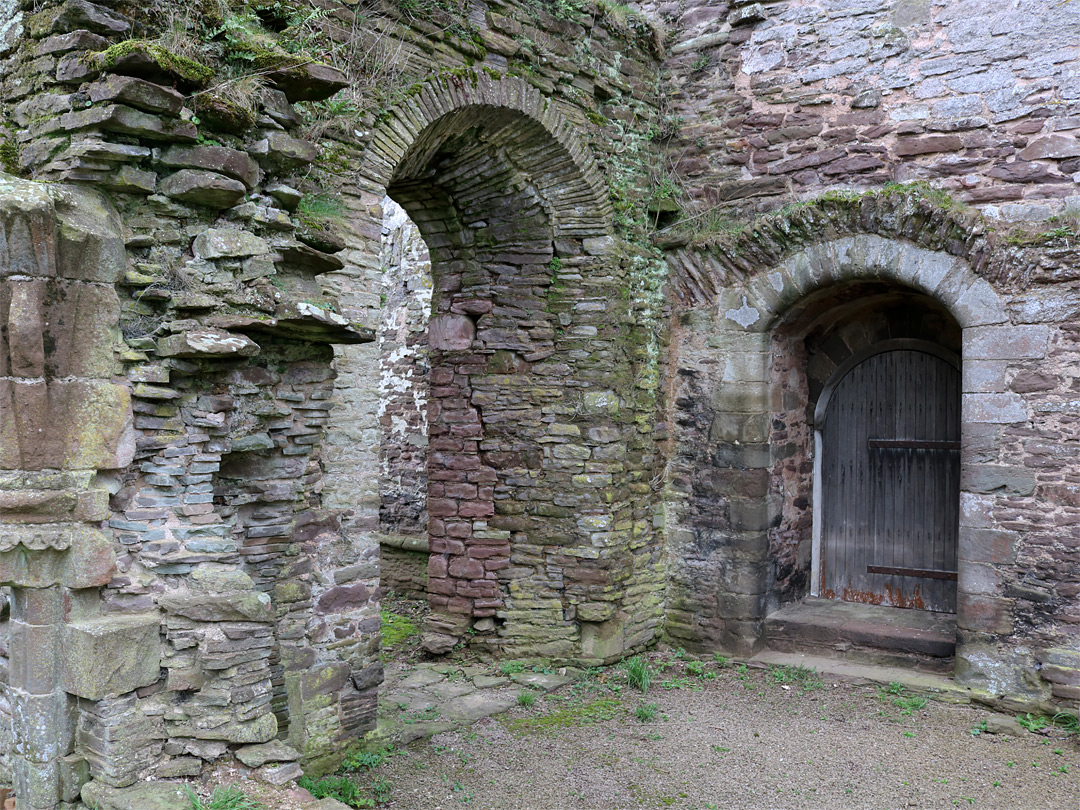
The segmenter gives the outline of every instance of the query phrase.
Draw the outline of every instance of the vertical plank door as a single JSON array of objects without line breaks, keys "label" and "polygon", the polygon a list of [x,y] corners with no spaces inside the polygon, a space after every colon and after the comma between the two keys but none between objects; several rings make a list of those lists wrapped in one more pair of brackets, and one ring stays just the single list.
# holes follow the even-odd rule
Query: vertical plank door
[{"label": "vertical plank door", "polygon": [[821,450],[822,522],[820,560],[821,594],[829,598],[955,613],[959,504],[960,372],[951,362],[933,353],[907,349],[874,353],[850,370],[835,386],[825,408]]}]

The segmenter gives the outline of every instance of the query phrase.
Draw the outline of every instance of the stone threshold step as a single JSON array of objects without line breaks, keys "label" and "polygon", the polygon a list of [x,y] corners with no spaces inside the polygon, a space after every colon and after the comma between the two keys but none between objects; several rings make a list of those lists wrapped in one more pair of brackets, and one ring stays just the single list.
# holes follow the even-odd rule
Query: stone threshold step
[{"label": "stone threshold step", "polygon": [[881,651],[885,653],[943,659],[950,658],[955,654],[955,615],[810,598],[777,611],[766,618],[766,633],[770,648],[792,653],[799,648],[831,649],[835,652],[845,653],[852,648]]},{"label": "stone threshold step", "polygon": [[956,684],[950,676],[917,671],[907,667],[894,667],[855,663],[825,656],[764,650],[748,659],[748,665],[766,668],[777,666],[802,667],[813,670],[827,681],[833,680],[864,685],[886,685],[899,681],[912,691],[928,695],[945,702],[965,704],[973,701],[974,694],[971,689]]}]

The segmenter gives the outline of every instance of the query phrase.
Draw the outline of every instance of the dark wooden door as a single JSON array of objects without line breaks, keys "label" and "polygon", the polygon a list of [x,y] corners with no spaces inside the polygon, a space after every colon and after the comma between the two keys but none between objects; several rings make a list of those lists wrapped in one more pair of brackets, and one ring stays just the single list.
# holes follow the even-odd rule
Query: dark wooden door
[{"label": "dark wooden door", "polygon": [[953,363],[934,353],[904,349],[873,354],[848,371],[833,388],[825,405],[821,447],[822,524],[820,554],[821,593],[824,597],[955,613],[959,505],[960,373]]}]

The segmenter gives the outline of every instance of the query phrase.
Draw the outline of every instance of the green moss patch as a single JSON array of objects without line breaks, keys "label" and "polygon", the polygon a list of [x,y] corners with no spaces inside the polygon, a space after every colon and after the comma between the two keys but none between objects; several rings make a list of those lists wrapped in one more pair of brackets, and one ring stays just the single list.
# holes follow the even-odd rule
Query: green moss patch
[{"label": "green moss patch", "polygon": [[589,725],[614,719],[620,712],[623,703],[617,698],[606,697],[555,711],[541,716],[517,718],[505,722],[509,730],[518,734],[543,733],[565,728]]},{"label": "green moss patch", "polygon": [[409,617],[387,610],[380,611],[382,631],[382,645],[384,649],[391,648],[402,643],[402,642],[419,634],[419,628]]},{"label": "green moss patch", "polygon": [[167,78],[188,89],[202,88],[208,85],[214,76],[214,71],[209,67],[193,60],[173,53],[160,45],[142,40],[128,40],[109,47],[95,57],[103,69],[110,72],[124,73],[131,72],[135,75],[141,75],[147,73],[160,72],[162,78]]}]

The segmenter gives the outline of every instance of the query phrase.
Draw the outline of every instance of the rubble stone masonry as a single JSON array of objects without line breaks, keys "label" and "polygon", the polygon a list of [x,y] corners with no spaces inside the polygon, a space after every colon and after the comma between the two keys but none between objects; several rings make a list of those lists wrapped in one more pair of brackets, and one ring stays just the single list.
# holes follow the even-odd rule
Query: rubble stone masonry
[{"label": "rubble stone masonry", "polygon": [[426,650],[598,665],[661,642],[746,656],[765,646],[768,614],[814,591],[814,406],[837,367],[881,340],[931,340],[960,358],[963,380],[956,679],[989,703],[1046,710],[1080,698],[1080,229],[1080,0],[991,3],[962,0],[686,0],[629,8],[604,1],[498,0],[136,3],[125,0],[0,0],[0,586],[0,784],[14,786],[20,810],[75,809],[85,783],[124,787],[144,778],[194,776],[253,745],[280,740],[255,775],[278,782],[332,768],[375,722],[382,592],[427,598]]}]

